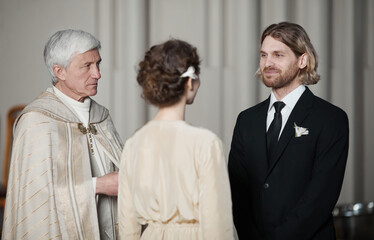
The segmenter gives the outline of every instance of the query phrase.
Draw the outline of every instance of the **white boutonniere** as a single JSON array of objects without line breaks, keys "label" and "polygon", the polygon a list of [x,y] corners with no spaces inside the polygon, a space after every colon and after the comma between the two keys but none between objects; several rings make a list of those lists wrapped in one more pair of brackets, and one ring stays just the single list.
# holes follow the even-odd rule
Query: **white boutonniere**
[{"label": "white boutonniere", "polygon": [[294,124],[295,132],[295,137],[301,137],[303,135],[308,135],[309,133],[308,129],[303,127],[297,126],[295,122]]}]

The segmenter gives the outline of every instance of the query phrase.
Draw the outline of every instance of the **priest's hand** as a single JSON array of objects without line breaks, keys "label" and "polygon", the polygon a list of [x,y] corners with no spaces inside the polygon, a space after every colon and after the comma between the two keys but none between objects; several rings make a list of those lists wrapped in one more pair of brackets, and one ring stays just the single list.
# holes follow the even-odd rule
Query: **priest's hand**
[{"label": "priest's hand", "polygon": [[113,172],[97,178],[96,185],[96,194],[102,194],[110,196],[117,196],[118,194],[118,172]]}]

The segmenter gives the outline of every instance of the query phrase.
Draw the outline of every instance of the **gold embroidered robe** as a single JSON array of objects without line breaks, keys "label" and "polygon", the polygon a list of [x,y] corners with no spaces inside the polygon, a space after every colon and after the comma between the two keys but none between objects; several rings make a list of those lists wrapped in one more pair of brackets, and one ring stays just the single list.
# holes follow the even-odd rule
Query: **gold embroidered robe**
[{"label": "gold embroidered robe", "polygon": [[[65,105],[54,95],[53,90],[49,88],[25,108],[15,123],[13,147],[3,226],[2,239],[100,239],[90,162],[89,147],[86,135],[81,132],[78,127],[79,121],[70,108]],[[90,110],[90,124],[96,128],[97,134],[93,136],[97,144],[103,148],[104,153],[102,157],[114,164],[117,171],[123,144],[115,129],[108,110],[92,100]],[[117,223],[116,199],[113,196],[115,221]]]}]

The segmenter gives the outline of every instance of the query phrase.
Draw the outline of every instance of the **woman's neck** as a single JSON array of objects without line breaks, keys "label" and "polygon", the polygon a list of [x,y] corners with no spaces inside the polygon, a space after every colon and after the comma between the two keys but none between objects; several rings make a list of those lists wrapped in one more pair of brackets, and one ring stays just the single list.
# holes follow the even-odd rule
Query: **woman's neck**
[{"label": "woman's neck", "polygon": [[182,100],[173,105],[165,107],[160,107],[154,118],[154,120],[185,120],[185,111],[186,103],[185,99],[180,99]]}]

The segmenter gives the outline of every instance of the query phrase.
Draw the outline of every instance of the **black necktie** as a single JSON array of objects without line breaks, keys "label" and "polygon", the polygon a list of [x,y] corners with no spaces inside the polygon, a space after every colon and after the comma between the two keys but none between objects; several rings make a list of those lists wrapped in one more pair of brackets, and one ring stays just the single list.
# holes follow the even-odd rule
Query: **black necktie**
[{"label": "black necktie", "polygon": [[273,153],[276,145],[278,141],[279,135],[281,129],[282,123],[282,117],[281,110],[285,105],[286,104],[280,101],[276,101],[273,105],[275,109],[274,118],[268,130],[267,135],[267,147],[268,159],[270,160]]}]

